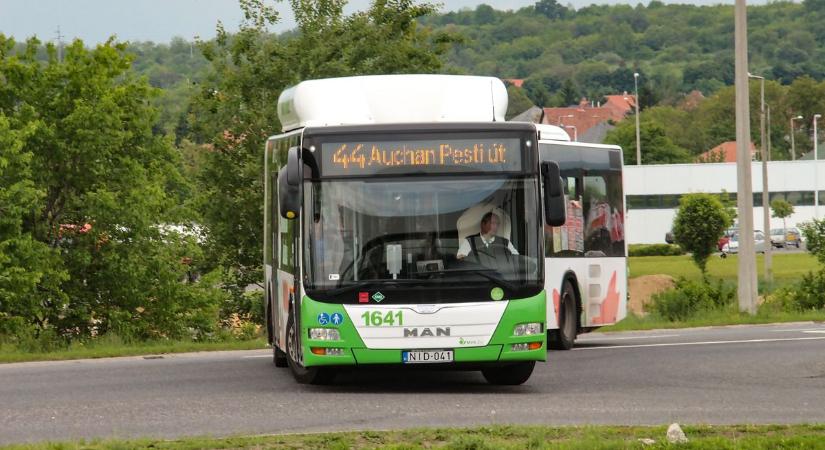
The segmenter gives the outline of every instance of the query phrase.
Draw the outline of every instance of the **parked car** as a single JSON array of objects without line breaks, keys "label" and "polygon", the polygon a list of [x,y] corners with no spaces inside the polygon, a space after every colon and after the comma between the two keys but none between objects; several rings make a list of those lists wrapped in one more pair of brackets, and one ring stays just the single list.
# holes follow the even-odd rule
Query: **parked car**
[{"label": "parked car", "polygon": [[774,247],[781,248],[792,246],[800,249],[801,241],[801,236],[799,231],[796,227],[791,227],[786,229],[780,228],[772,229],[770,235],[771,242]]},{"label": "parked car", "polygon": [[778,248],[785,248],[785,230],[782,228],[774,228],[776,229],[771,229],[770,234],[770,238],[772,246]]},{"label": "parked car", "polygon": [[801,245],[802,239],[800,231],[794,227],[790,227],[792,228],[787,228],[785,236],[785,246],[794,246],[798,249]]},{"label": "parked car", "polygon": [[[740,235],[738,232],[731,235],[728,242],[724,246],[722,250],[721,257],[725,258],[729,254],[737,254],[739,249],[740,239]],[[758,253],[764,253],[766,248],[766,238],[764,233],[760,230],[754,230],[754,237],[755,251]]]},{"label": "parked car", "polygon": [[736,228],[730,228],[724,231],[723,236],[719,239],[717,243],[717,247],[720,252],[724,252],[724,246],[729,242],[730,238],[733,234],[737,233],[738,229]]}]

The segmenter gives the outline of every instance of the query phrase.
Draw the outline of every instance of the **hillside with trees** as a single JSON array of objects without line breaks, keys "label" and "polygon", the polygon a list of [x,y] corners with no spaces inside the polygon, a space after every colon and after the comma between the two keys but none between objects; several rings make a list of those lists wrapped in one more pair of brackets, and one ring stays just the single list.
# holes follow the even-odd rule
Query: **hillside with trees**
[{"label": "hillside with trees", "polygon": [[[639,72],[639,94],[642,111],[642,137],[646,148],[662,149],[659,153],[648,154],[647,163],[692,161],[697,155],[733,137],[733,5],[704,6],[665,4],[654,0],[646,5],[593,5],[576,10],[553,0],[539,0],[534,5],[514,11],[500,11],[483,4],[474,9],[440,14],[431,8],[417,18],[418,26],[452,43],[442,57],[440,72],[498,76],[505,79],[524,79],[523,89],[510,87],[511,106],[507,116],[512,116],[534,105],[549,107],[575,104],[583,97],[596,101],[611,93],[634,92],[634,72]],[[814,111],[825,111],[825,27],[825,0],[806,0],[799,4],[783,0],[749,7],[750,72],[766,77],[766,100],[772,107],[771,139],[773,159],[791,159],[788,120],[797,114],[809,118]],[[158,129],[199,142],[204,137],[193,135],[185,113],[189,98],[210,86],[202,84],[211,69],[198,44],[176,38],[170,44],[131,43],[128,50],[135,54],[134,70],[166,94],[153,100],[161,112]],[[795,137],[801,154],[811,147],[811,121],[800,121]],[[608,141],[629,147],[632,123],[622,124],[608,136]],[[758,124],[758,81],[751,85],[752,123]],[[701,92],[700,101],[685,101],[690,92]],[[291,31],[278,37],[282,40],[291,38],[301,31]],[[758,126],[751,127],[755,143],[759,145]]]}]

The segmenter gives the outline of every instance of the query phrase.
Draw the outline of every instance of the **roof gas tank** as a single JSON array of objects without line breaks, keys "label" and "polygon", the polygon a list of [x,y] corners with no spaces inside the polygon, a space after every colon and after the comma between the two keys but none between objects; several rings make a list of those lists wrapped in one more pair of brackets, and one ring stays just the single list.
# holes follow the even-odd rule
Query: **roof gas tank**
[{"label": "roof gas tank", "polygon": [[323,126],[392,123],[453,122],[485,122],[504,121],[508,100],[506,88],[500,79],[491,77],[444,75],[376,75],[312,80],[304,81],[283,91],[278,102],[278,114],[284,132],[308,126]]}]

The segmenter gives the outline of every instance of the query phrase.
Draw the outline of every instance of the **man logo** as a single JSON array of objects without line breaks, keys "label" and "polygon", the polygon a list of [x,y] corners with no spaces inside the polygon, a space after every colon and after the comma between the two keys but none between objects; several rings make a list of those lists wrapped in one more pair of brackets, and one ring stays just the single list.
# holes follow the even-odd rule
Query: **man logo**
[{"label": "man logo", "polygon": [[428,327],[420,327],[418,328],[404,328],[404,337],[433,337],[450,336],[450,327],[438,328],[433,329]]}]

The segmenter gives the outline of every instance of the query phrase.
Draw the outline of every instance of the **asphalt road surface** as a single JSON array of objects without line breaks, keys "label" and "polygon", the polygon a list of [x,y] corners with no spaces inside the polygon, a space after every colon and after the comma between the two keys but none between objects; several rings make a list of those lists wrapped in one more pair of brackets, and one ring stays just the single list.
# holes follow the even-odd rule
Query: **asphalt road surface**
[{"label": "asphalt road surface", "polygon": [[768,423],[825,423],[825,323],[790,324],[583,335],[574,351],[548,353],[549,362],[538,365],[531,379],[521,387],[488,386],[478,372],[359,370],[340,376],[336,386],[307,386],[295,384],[288,370],[274,368],[269,351],[221,352],[165,356],[0,365],[0,443],[88,438],[178,437],[192,435],[223,435],[435,426],[464,426],[507,423],[565,425],[569,424]]}]

